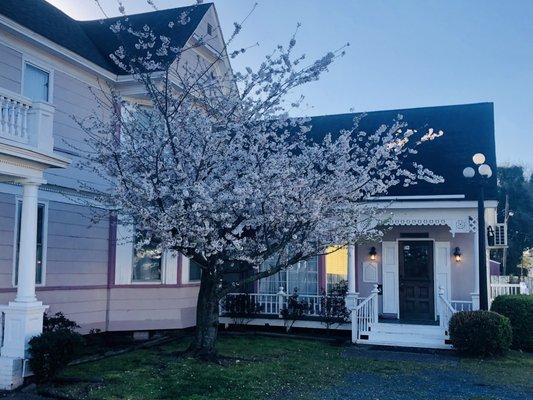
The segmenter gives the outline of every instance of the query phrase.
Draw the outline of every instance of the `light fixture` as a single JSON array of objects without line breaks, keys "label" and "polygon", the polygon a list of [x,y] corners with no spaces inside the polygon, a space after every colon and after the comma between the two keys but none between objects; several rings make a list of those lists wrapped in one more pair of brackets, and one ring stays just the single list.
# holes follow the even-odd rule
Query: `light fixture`
[{"label": "light fixture", "polygon": [[465,167],[463,171],[463,176],[466,178],[473,178],[475,174],[475,172],[474,168],[470,167]]},{"label": "light fixture", "polygon": [[460,262],[461,260],[462,255],[459,247],[455,247],[453,255],[455,259],[456,262]]},{"label": "light fixture", "polygon": [[474,153],[473,159],[472,157],[474,163],[477,165],[479,165],[484,164],[486,159],[484,154],[480,153],[476,153],[475,155]]},{"label": "light fixture", "polygon": [[486,177],[489,178],[492,176],[492,171],[491,167],[487,164],[482,164],[478,166],[478,171],[480,174],[481,175]]},{"label": "light fixture", "polygon": [[373,261],[375,261],[377,257],[376,247],[375,249],[375,247],[371,247],[369,253],[370,259]]}]

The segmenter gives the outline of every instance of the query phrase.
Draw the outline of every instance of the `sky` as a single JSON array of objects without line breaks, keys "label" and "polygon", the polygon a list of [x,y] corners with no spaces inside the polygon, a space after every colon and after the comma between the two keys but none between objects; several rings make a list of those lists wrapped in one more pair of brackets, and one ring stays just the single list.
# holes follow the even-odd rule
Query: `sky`
[{"label": "sky", "polygon": [[[288,0],[258,0],[258,5],[246,22],[234,48],[240,48],[259,43],[233,62],[234,70],[242,70],[246,65],[254,66],[279,43],[287,44],[298,23],[302,24],[297,37],[297,50],[311,58],[321,56],[350,42],[346,55],[337,61],[320,80],[309,85],[303,91],[307,105],[303,112],[307,115],[335,114],[351,111],[366,111],[483,102],[494,102],[497,156],[499,165],[522,164],[531,172],[533,168],[533,22],[533,1],[529,0]],[[256,0],[214,0],[225,37],[233,32],[233,23],[242,21],[254,6]],[[103,17],[94,0],[46,0],[76,19],[95,19]],[[128,14],[152,10],[145,0],[122,0]],[[159,9],[193,4],[195,0],[153,0]],[[108,15],[119,15],[117,0],[100,0]]]}]

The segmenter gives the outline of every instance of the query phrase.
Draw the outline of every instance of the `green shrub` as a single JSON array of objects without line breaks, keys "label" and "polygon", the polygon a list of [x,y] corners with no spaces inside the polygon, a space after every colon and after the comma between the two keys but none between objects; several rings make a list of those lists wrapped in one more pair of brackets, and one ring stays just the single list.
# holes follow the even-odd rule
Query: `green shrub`
[{"label": "green shrub", "polygon": [[520,349],[526,351],[533,351],[533,296],[523,295],[506,295],[496,297],[492,304],[491,310],[509,318],[513,332],[513,348]]},{"label": "green shrub", "polygon": [[512,329],[508,318],[494,312],[488,311],[465,311],[454,314],[450,321],[449,330],[450,334],[450,338],[455,349],[464,354],[478,356],[495,356],[505,354],[509,349],[512,339]]},{"label": "green shrub", "polygon": [[79,355],[84,345],[84,338],[79,334],[67,329],[57,329],[41,333],[42,334],[31,339],[29,343],[29,356],[30,354],[29,366],[39,381],[45,381],[52,378]]},{"label": "green shrub", "polygon": [[48,332],[50,331],[63,330],[73,331],[80,326],[75,322],[69,319],[61,312],[57,312],[56,314],[50,316],[46,313],[44,314],[43,321],[43,332]]}]

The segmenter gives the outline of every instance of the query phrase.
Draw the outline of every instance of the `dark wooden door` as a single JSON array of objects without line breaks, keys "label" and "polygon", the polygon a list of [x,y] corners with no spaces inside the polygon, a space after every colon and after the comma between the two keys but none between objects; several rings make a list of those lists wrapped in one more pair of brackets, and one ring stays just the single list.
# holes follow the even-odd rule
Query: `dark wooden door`
[{"label": "dark wooden door", "polygon": [[407,240],[399,242],[399,253],[400,317],[402,320],[425,321],[430,321],[434,320],[434,287],[433,264],[433,241],[411,241]]}]

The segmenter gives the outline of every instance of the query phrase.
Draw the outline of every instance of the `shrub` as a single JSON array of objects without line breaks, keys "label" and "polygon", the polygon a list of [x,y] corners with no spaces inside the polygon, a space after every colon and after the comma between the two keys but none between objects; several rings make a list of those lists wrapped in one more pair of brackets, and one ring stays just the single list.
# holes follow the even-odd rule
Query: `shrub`
[{"label": "shrub", "polygon": [[45,313],[43,319],[43,332],[48,332],[60,330],[65,330],[73,332],[77,328],[80,326],[75,322],[71,320],[64,316],[63,312],[58,312],[51,316]]},{"label": "shrub", "polygon": [[348,289],[347,285],[347,281],[343,280],[332,286],[331,290],[327,294],[323,289],[322,291],[320,301],[321,305],[320,312],[321,321],[328,330],[334,325],[339,325],[349,321],[350,313],[345,304],[345,300]]},{"label": "shrub", "polygon": [[80,334],[66,329],[52,330],[54,331],[43,332],[42,334],[31,339],[29,343],[29,352],[30,356],[29,365],[32,371],[39,381],[45,381],[52,378],[79,355],[84,345],[84,339]]},{"label": "shrub", "polygon": [[496,297],[492,304],[491,310],[509,318],[513,333],[513,348],[520,349],[526,351],[533,351],[533,296],[523,295],[506,295]]},{"label": "shrub", "polygon": [[224,303],[225,314],[233,319],[234,323],[240,325],[246,324],[252,320],[254,316],[261,313],[263,308],[260,304],[256,302],[254,297],[246,293],[227,296],[225,296]]},{"label": "shrub", "polygon": [[512,339],[512,329],[508,318],[494,312],[488,311],[464,311],[454,314],[451,319],[449,327],[450,337],[453,345],[460,353],[477,356],[493,356],[505,354],[509,349]]}]

